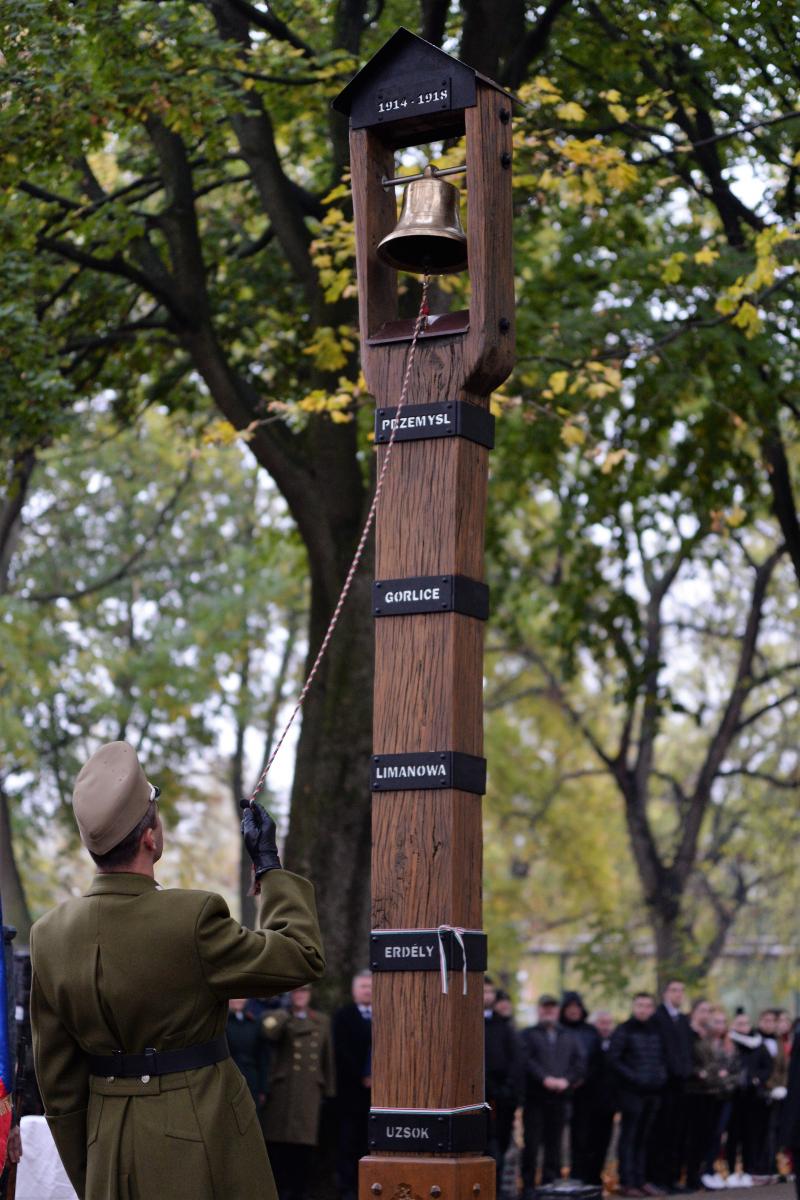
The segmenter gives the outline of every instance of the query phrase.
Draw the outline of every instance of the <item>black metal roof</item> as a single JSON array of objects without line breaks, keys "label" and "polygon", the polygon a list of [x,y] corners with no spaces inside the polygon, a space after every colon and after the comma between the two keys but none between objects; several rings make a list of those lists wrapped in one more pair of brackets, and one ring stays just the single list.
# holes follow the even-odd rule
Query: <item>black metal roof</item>
[{"label": "black metal roof", "polygon": [[426,40],[419,37],[401,26],[362,68],[332,102],[332,108],[347,116],[351,115],[353,104],[364,89],[370,86],[375,78],[391,67],[404,71],[412,67],[435,71],[441,70],[445,64],[450,72],[463,73],[473,79],[479,79],[514,101],[513,96],[497,83]]}]

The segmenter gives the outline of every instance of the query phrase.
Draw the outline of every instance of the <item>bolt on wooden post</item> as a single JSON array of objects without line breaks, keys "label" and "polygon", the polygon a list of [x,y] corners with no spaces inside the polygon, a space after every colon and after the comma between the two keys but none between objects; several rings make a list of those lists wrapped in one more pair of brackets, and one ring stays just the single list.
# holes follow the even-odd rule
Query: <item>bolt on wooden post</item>
[{"label": "bolt on wooden post", "polygon": [[[494,436],[488,396],[509,374],[514,357],[511,171],[511,97],[489,79],[401,28],[338,96],[333,106],[349,117],[363,370],[376,404],[375,438],[380,462],[395,421],[399,424],[377,516],[373,613],[376,635],[372,780],[373,798],[372,910],[373,1028],[372,1108],[369,1120],[369,1155],[360,1164],[360,1200],[494,1199],[495,1163],[485,1155],[483,984],[487,944],[482,929],[482,800],[486,769],[483,753],[482,662],[488,596],[482,575],[488,459]],[[420,336],[403,413],[395,415],[415,321],[398,316],[398,265],[419,274],[449,271],[462,264],[465,251],[470,283],[469,311],[430,315]],[[458,206],[444,181],[428,172],[397,223],[397,151],[465,137],[468,216],[465,240],[457,221]]]}]

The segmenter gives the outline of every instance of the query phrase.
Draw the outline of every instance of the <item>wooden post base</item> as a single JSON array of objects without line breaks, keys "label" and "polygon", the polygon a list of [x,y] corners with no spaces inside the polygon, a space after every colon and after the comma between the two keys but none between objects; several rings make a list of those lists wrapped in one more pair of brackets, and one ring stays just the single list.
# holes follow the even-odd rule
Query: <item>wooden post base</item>
[{"label": "wooden post base", "polygon": [[359,1200],[495,1200],[496,1163],[492,1158],[481,1156],[448,1157],[440,1156],[376,1156],[361,1158],[359,1165]]}]

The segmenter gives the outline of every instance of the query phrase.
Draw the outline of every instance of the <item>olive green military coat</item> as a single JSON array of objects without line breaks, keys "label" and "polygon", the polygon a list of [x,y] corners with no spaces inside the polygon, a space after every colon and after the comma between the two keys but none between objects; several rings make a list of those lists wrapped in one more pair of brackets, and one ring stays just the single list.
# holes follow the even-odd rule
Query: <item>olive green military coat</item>
[{"label": "olive green military coat", "polygon": [[275,995],[320,977],[324,966],[312,887],[306,880],[278,869],[263,876],[258,931],[247,930],[231,917],[222,897],[202,891],[162,890],[147,876],[127,873],[98,874],[86,896],[68,901],[36,922],[31,935],[32,980],[31,1011],[36,1071],[48,1121],[67,1173],[82,1200],[275,1200],[276,1193],[254,1104],[246,1082],[232,1061],[146,1080],[90,1077],[85,1055],[181,1048],[210,1041],[225,1031],[228,998]]},{"label": "olive green military coat", "polygon": [[304,1019],[281,1010],[267,1013],[262,1021],[262,1029],[273,1047],[267,1099],[262,1120],[267,1142],[282,1142],[315,1146],[318,1141],[319,1115],[323,1099],[335,1096],[335,1072],[329,1017],[311,1010]]}]

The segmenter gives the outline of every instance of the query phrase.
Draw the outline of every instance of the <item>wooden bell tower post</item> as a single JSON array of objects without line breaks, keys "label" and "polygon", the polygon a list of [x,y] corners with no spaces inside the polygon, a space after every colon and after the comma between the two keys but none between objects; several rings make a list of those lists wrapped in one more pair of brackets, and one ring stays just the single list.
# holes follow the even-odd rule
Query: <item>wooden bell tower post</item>
[{"label": "wooden bell tower post", "polygon": [[373,595],[376,642],[374,703],[372,903],[373,1035],[372,1109],[369,1120],[370,1156],[360,1162],[360,1200],[494,1200],[495,1165],[485,1154],[483,981],[487,943],[482,931],[482,852],[481,797],[485,789],[482,718],[482,656],[488,596],[482,575],[488,459],[494,436],[488,396],[510,373],[514,359],[511,167],[511,97],[489,79],[401,28],[334,100],[334,107],[349,116],[363,370],[376,402],[376,442],[383,456],[398,403],[414,322],[397,319],[397,272],[380,261],[375,249],[398,221],[395,191],[383,183],[396,175],[396,150],[466,136],[467,246],[471,292],[468,312],[430,317],[420,339],[377,515],[376,574]]}]

